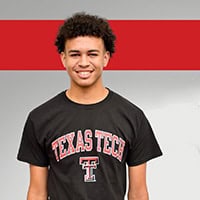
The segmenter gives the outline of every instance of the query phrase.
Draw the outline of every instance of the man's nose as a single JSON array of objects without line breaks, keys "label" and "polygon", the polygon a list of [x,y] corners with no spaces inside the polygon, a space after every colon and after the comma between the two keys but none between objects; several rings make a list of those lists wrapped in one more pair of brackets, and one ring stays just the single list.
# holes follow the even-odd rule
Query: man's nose
[{"label": "man's nose", "polygon": [[89,65],[89,59],[87,55],[81,55],[79,62],[79,66],[82,67],[88,67]]}]

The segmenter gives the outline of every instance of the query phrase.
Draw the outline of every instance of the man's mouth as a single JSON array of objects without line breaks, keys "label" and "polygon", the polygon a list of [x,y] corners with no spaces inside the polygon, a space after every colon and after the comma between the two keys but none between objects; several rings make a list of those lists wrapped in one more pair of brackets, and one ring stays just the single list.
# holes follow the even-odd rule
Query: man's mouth
[{"label": "man's mouth", "polygon": [[85,71],[76,71],[76,72],[80,78],[85,79],[89,78],[91,74],[93,71],[87,71],[89,70]]}]

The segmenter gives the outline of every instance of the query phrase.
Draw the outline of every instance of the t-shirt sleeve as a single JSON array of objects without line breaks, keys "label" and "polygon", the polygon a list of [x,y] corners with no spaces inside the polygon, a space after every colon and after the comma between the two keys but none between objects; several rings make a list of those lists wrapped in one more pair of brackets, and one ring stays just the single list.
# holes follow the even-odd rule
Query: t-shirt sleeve
[{"label": "t-shirt sleeve", "polygon": [[44,147],[45,146],[40,143],[39,142],[36,136],[35,129],[34,125],[29,115],[26,121],[23,132],[19,149],[17,156],[17,159],[21,161],[26,162],[33,165],[45,167],[48,166],[48,157],[46,154],[46,152]]},{"label": "t-shirt sleeve", "polygon": [[135,136],[132,142],[128,151],[127,160],[127,164],[130,166],[135,166],[146,162],[152,159],[162,155],[162,152],[153,132],[152,128],[149,122],[145,116],[143,112],[142,113],[139,120],[138,125],[135,130]]}]

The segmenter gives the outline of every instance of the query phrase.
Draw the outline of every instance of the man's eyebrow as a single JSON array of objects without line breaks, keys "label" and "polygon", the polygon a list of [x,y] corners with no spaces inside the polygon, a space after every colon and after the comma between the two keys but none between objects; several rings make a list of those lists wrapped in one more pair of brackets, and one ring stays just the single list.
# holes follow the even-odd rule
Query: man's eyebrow
[{"label": "man's eyebrow", "polygon": [[100,51],[96,49],[92,49],[87,52],[100,52]]},{"label": "man's eyebrow", "polygon": [[[72,49],[67,52],[69,53],[77,53],[81,51],[74,49]],[[97,49],[91,49],[86,52],[101,52]]]},{"label": "man's eyebrow", "polygon": [[[72,50],[74,49],[70,50],[69,49],[68,53],[80,53],[80,51],[78,50],[74,50],[76,49]],[[87,52],[91,53],[94,52],[98,52],[96,53],[101,52],[99,50],[95,49],[90,49],[92,50],[88,50]]]},{"label": "man's eyebrow", "polygon": [[69,50],[68,53],[79,53],[81,51],[77,50]]}]

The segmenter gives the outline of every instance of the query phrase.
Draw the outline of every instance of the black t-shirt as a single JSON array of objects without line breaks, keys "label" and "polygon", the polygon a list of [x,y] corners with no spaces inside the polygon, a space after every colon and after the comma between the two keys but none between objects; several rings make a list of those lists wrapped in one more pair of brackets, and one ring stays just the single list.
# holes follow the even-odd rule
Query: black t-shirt
[{"label": "black t-shirt", "polygon": [[40,106],[30,112],[25,125],[17,159],[38,166],[49,167],[48,188],[49,199],[54,200],[103,200],[107,199],[114,200],[123,200],[126,189],[126,163],[129,166],[135,166],[146,162],[149,160],[162,155],[160,148],[154,135],[151,127],[143,112],[136,106],[124,98],[110,90],[108,96],[103,100],[95,104],[85,105],[76,103],[67,98],[64,91]]}]

